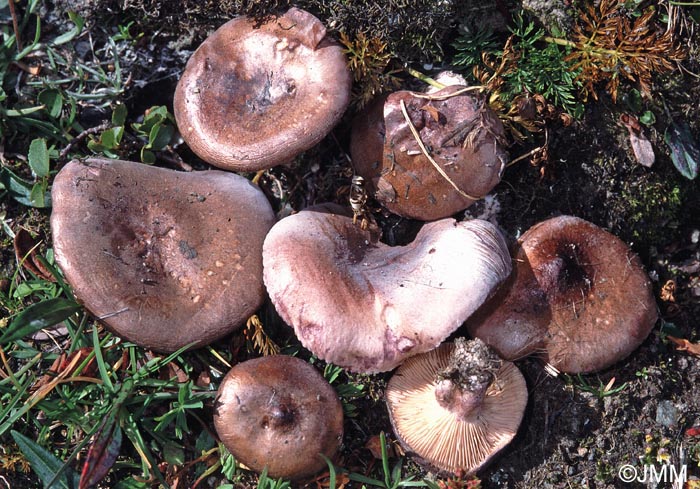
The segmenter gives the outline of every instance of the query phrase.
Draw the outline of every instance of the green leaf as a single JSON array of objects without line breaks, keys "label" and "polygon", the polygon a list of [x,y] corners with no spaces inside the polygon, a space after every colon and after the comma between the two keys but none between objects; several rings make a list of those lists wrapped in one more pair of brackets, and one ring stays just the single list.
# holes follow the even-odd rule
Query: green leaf
[{"label": "green leaf", "polygon": [[667,130],[664,137],[665,141],[671,150],[671,158],[674,165],[679,172],[685,177],[691,180],[697,177],[700,167],[700,150],[693,140],[692,134],[688,125],[685,121],[673,121]]},{"label": "green leaf", "polygon": [[167,124],[159,123],[154,125],[149,134],[149,148],[155,150],[161,150],[169,144],[175,131],[173,126]]},{"label": "green leaf", "polygon": [[166,462],[171,465],[176,466],[182,465],[185,461],[185,455],[184,448],[176,443],[175,442],[167,441],[163,446],[163,456]]},{"label": "green leaf", "polygon": [[0,182],[14,199],[21,204],[32,207],[50,207],[51,203],[50,198],[50,194],[45,194],[41,203],[36,199],[37,195],[33,184],[22,179],[6,167],[0,167]]},{"label": "green leaf", "polygon": [[146,164],[151,164],[155,163],[156,159],[155,154],[144,146],[141,150],[141,161]]},{"label": "green leaf", "polygon": [[643,124],[646,126],[650,126],[654,124],[656,122],[656,118],[653,112],[648,110],[647,110],[640,115],[638,120]]},{"label": "green leaf", "polygon": [[30,464],[33,470],[40,479],[44,482],[45,486],[55,477],[58,472],[63,470],[63,474],[55,480],[50,489],[58,488],[69,489],[77,489],[79,482],[79,477],[72,469],[63,467],[63,462],[46,449],[17,431],[12,430],[11,435]]},{"label": "green leaf", "polygon": [[38,99],[42,104],[46,106],[47,111],[51,117],[56,118],[60,116],[61,114],[64,100],[61,92],[55,89],[48,89],[43,91],[38,95]]},{"label": "green leaf", "polygon": [[28,157],[28,164],[36,176],[42,178],[47,177],[49,173],[49,154],[46,142],[46,140],[42,138],[37,138],[32,141],[29,148]]},{"label": "green leaf", "polygon": [[15,317],[8,326],[0,338],[0,345],[22,338],[44,328],[50,327],[65,320],[80,310],[82,307],[75,302],[64,298],[53,298],[29,306]]},{"label": "green leaf", "polygon": [[124,126],[126,119],[127,114],[127,110],[126,105],[122,103],[118,103],[115,107],[112,113],[112,118],[111,118],[113,126]]},{"label": "green leaf", "polygon": [[55,46],[61,45],[69,42],[76,38],[82,31],[85,21],[82,17],[74,12],[67,12],[70,19],[74,24],[73,28],[61,35],[56,37],[51,44]]},{"label": "green leaf", "polygon": [[33,207],[42,208],[47,207],[46,202],[47,192],[47,182],[43,181],[34,184],[30,192],[30,200]]}]

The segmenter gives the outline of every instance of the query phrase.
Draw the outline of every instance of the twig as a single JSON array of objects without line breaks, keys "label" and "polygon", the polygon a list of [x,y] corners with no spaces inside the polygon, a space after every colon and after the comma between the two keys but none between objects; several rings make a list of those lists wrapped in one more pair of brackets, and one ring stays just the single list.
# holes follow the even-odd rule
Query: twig
[{"label": "twig", "polygon": [[459,188],[457,185],[446,173],[432,157],[427,150],[419,134],[414,125],[413,125],[407,112],[404,100],[400,100],[400,106],[404,117],[414,137],[422,152],[442,177],[450,183],[450,184],[460,195],[473,201],[480,200],[481,197],[475,197],[468,194]]},{"label": "twig", "polygon": [[543,145],[539,146],[528,152],[510,161],[505,167],[510,167],[518,162],[536,154],[546,148],[548,144],[548,132],[549,131],[545,130],[545,141]]},{"label": "twig", "polygon": [[452,93],[443,95],[425,94],[415,92],[411,94],[417,98],[432,100],[440,101],[449,99],[463,94],[468,92],[475,91],[482,91],[486,88],[480,84],[476,86],[464,87],[459,89]]},{"label": "twig", "polygon": [[9,0],[8,3],[12,20],[13,28],[18,52],[22,52],[22,44],[20,36],[19,28],[18,23],[14,2],[14,0]]},{"label": "twig", "polygon": [[158,152],[158,158],[169,163],[174,165],[187,172],[193,171],[192,166],[187,163],[181,158],[179,154],[174,151],[171,146],[167,145],[164,150]]},{"label": "twig", "polygon": [[80,133],[74,138],[63,148],[59,154],[59,162],[64,162],[68,154],[76,145],[80,143],[84,140],[90,135],[99,133],[106,130],[110,128],[112,124],[109,122],[105,122],[99,125],[89,128],[85,130]]}]

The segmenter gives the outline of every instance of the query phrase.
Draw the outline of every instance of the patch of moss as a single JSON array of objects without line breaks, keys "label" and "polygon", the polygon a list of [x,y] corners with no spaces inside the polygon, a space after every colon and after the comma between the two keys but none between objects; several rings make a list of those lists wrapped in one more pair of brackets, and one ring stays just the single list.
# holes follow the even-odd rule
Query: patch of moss
[{"label": "patch of moss", "polygon": [[673,240],[680,223],[680,215],[683,204],[683,190],[673,182],[666,179],[662,179],[656,174],[649,173],[640,178],[623,183],[621,192],[612,199],[626,226],[625,232],[627,239],[649,246],[660,246]]}]

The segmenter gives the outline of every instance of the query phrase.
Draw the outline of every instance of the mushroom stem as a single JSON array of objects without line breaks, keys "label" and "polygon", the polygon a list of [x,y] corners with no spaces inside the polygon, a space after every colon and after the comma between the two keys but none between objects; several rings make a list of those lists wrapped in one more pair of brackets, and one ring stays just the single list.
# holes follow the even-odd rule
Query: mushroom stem
[{"label": "mushroom stem", "polygon": [[486,391],[495,379],[495,373],[501,368],[502,361],[495,352],[486,345],[482,340],[476,339],[469,341],[459,337],[455,342],[455,346],[448,366],[437,374],[437,384],[435,395],[438,403],[444,408],[454,413],[460,420],[467,420],[478,414]]}]

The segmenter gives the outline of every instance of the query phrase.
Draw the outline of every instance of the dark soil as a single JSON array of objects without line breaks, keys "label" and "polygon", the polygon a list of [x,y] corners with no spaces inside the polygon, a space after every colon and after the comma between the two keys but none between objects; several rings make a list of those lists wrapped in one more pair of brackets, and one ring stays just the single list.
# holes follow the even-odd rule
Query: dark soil
[{"label": "dark soil", "polygon": [[[700,479],[700,438],[689,428],[700,427],[700,358],[676,349],[667,335],[700,342],[700,189],[697,182],[685,179],[675,170],[662,137],[672,118],[685,120],[700,143],[700,41],[696,32],[682,39],[690,51],[684,69],[655,80],[653,97],[644,101],[645,108],[654,112],[658,122],[646,129],[656,154],[656,162],[650,170],[635,162],[624,126],[616,122],[625,108],[623,99],[616,104],[603,92],[598,101],[588,101],[584,116],[569,126],[554,125],[550,128],[548,160],[535,166],[523,161],[508,169],[501,184],[493,192],[499,210],[495,218],[511,241],[535,223],[557,214],[570,214],[589,220],[623,239],[639,254],[652,279],[661,317],[649,338],[629,358],[602,372],[586,376],[549,375],[540,361],[530,358],[517,362],[528,382],[530,398],[521,429],[512,443],[479,475],[483,487],[564,488],[672,487],[669,477],[659,484],[621,481],[619,470],[629,463],[643,476],[643,466],[669,464],[678,472],[684,469],[690,479]],[[171,105],[171,97],[180,72],[192,50],[207,33],[238,12],[261,16],[286,8],[288,1],[171,2],[94,0],[89,2],[57,0],[47,8],[47,18],[62,19],[66,7],[77,7],[95,29],[107,29],[128,19],[136,22],[131,31],[144,33],[122,68],[135,80],[124,99],[134,115],[155,104]],[[396,2],[343,2],[308,0],[295,2],[317,14],[335,33],[384,30],[384,37],[401,60],[434,75],[455,33],[454,19],[471,9],[471,2],[404,1]],[[289,165],[268,171],[259,182],[281,216],[316,203],[335,201],[347,206],[347,192],[353,172],[346,157],[352,113],[348,114],[332,135]],[[350,377],[366,385],[364,397],[353,401],[358,415],[347,420],[341,465],[360,472],[377,462],[365,446],[373,436],[391,429],[381,395],[388,375]],[[414,235],[421,224],[389,215],[370,201],[388,243],[403,243]],[[46,217],[12,206],[3,209],[21,222],[41,223]],[[269,304],[259,314],[268,329],[287,334]],[[195,168],[207,167],[181,144],[176,151]],[[3,243],[3,269],[14,260],[6,239]],[[510,149],[513,158],[532,149],[533,145],[513,145]],[[662,298],[661,290],[671,280],[676,293]],[[502,11],[495,9],[487,13],[502,24]],[[409,463],[406,470],[424,476],[419,467]],[[508,2],[495,2],[502,9],[517,8]],[[83,123],[89,128],[90,111],[84,110]],[[414,86],[416,82],[405,76],[403,86]],[[484,205],[479,203],[470,212],[474,216]],[[434,72],[422,65],[431,61]]]}]

